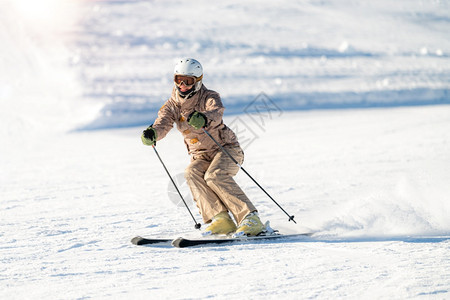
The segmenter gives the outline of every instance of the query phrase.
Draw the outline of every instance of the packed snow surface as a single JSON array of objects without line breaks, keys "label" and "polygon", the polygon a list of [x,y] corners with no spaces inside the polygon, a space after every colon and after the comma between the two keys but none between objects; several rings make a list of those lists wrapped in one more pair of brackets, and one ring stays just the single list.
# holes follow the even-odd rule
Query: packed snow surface
[{"label": "packed snow surface", "polygon": [[[140,1],[3,0],[0,4],[0,299],[75,299],[130,298],[181,299],[204,298],[243,299],[331,299],[446,299],[450,297],[450,43],[450,4],[446,1],[230,1],[222,2]],[[139,137],[143,129],[153,122],[157,111],[171,93],[174,60],[187,56],[198,58],[205,68],[204,85],[220,93],[227,108],[224,121],[238,133],[246,155],[244,167],[299,224],[295,224],[241,171],[235,178],[258,208],[262,221],[270,220],[271,226],[283,233],[314,232],[313,236],[294,239],[179,249],[171,247],[138,247],[129,243],[133,236],[159,237],[200,236],[186,209],[180,201],[152,148],[143,146]],[[174,129],[156,148],[178,184],[197,221],[201,219],[181,177],[190,161],[180,134]]]}]

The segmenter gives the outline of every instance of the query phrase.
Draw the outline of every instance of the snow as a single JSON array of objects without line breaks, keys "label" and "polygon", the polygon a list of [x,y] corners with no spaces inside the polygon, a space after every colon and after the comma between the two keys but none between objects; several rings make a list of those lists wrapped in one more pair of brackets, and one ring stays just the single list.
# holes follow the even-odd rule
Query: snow
[{"label": "snow", "polygon": [[[444,1],[295,1],[199,2],[190,6],[178,1],[40,1],[40,7],[33,2],[7,0],[0,3],[0,37],[2,49],[0,80],[0,299],[195,298],[277,298],[446,299],[450,292],[450,155],[450,80],[449,3]],[[259,209],[262,220],[270,220],[273,227],[287,233],[313,231],[315,236],[286,242],[277,241],[179,249],[168,247],[136,247],[129,242],[135,235],[167,237],[195,236],[194,222],[179,202],[162,167],[152,149],[142,145],[139,137],[170,93],[173,62],[179,56],[194,56],[204,64],[206,86],[221,93],[226,109],[225,121],[238,131],[247,156],[243,166],[299,223],[288,222],[287,217],[242,171],[235,178]],[[189,161],[181,136],[175,129],[156,147],[171,173],[177,179],[196,219],[201,220],[181,176]]]}]

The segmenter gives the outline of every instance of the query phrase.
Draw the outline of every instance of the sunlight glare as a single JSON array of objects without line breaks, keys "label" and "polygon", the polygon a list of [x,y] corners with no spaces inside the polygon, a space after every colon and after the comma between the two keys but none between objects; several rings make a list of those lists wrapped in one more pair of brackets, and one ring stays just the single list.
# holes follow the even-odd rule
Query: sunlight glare
[{"label": "sunlight glare", "polygon": [[74,0],[14,0],[14,5],[19,15],[23,21],[30,25],[39,27],[37,29],[56,29],[61,26],[66,26],[71,24],[75,18]]}]

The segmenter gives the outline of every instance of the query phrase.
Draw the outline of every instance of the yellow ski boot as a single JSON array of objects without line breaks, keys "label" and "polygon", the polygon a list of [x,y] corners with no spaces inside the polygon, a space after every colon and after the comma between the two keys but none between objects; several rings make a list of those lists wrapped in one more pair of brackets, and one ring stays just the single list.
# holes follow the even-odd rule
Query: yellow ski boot
[{"label": "yellow ski boot", "polygon": [[255,236],[261,233],[265,228],[264,224],[261,221],[259,217],[257,212],[253,212],[249,214],[241,221],[241,222],[235,233],[233,235],[234,237],[247,236]]},{"label": "yellow ski boot", "polygon": [[204,235],[211,235],[228,234],[233,232],[236,230],[236,226],[234,222],[229,215],[228,212],[222,212],[213,217],[212,221],[209,225],[205,230],[203,234]]}]

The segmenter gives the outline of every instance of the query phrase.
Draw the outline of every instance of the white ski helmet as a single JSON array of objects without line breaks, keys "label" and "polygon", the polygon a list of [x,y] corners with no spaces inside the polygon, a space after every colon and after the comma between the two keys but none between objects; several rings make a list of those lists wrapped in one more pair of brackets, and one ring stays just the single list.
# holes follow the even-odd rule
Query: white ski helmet
[{"label": "white ski helmet", "polygon": [[179,60],[178,60],[175,66],[174,71],[174,80],[176,75],[180,75],[191,76],[196,78],[196,83],[192,89],[184,93],[181,92],[177,86],[178,91],[183,97],[187,96],[189,97],[196,93],[201,88],[202,84],[203,70],[202,66],[196,59],[190,58],[184,58]]}]

